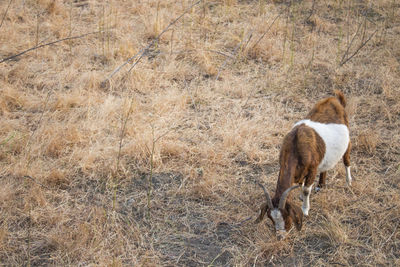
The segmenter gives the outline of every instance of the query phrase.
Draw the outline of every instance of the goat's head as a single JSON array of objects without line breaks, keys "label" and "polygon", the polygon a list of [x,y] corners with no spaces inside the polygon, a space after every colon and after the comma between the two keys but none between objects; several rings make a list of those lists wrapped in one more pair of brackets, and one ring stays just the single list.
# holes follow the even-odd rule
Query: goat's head
[{"label": "goat's head", "polygon": [[274,207],[270,197],[263,185],[259,184],[263,188],[265,195],[266,199],[266,203],[261,206],[261,210],[260,214],[255,223],[261,222],[266,213],[269,218],[270,218],[274,225],[277,237],[279,240],[285,238],[288,233],[292,228],[293,224],[294,223],[298,231],[300,231],[302,227],[303,213],[299,207],[292,204],[286,199],[291,191],[299,187],[299,185],[293,186],[285,190],[281,197],[280,196],[278,207]]}]

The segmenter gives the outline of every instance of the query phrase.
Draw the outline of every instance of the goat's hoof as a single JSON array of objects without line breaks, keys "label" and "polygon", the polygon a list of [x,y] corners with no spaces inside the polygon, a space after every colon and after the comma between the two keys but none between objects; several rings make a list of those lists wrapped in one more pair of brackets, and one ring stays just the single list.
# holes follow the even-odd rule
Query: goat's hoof
[{"label": "goat's hoof", "polygon": [[304,209],[302,209],[303,213],[304,216],[308,216],[309,211]]},{"label": "goat's hoof", "polygon": [[315,191],[316,193],[320,191],[321,189],[321,187],[317,187],[319,186],[315,187]]},{"label": "goat's hoof", "polygon": [[303,200],[303,195],[301,194],[300,193],[299,198],[302,202]]}]

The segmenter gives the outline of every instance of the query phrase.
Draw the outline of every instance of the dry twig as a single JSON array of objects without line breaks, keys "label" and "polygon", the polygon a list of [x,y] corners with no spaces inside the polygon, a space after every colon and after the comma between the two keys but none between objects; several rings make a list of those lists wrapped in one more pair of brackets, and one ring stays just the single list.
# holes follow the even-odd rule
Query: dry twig
[{"label": "dry twig", "polygon": [[342,66],[352,59],[355,55],[357,55],[360,50],[369,42],[376,33],[378,30],[377,28],[369,37],[369,38],[360,44],[360,45],[352,55],[347,57],[344,61],[343,59],[342,62],[338,65]]},{"label": "dry twig", "polygon": [[[252,37],[253,30],[251,32],[247,34],[245,38],[243,38],[241,42],[236,46],[232,54],[234,55],[234,58],[236,58],[238,49],[241,47],[245,40],[247,40],[247,41],[246,45],[249,42]],[[226,59],[223,63],[219,68],[218,72],[216,76],[215,81],[217,81],[220,75],[220,73],[224,68],[228,62],[229,59],[231,59],[231,56],[230,58],[226,58]]]},{"label": "dry twig", "polygon": [[38,180],[28,175],[26,175],[22,177],[25,178],[29,179],[35,183],[46,189],[50,190],[50,188],[43,184],[37,181]]},{"label": "dry twig", "polygon": [[257,44],[262,40],[272,27],[276,21],[288,8],[288,7],[286,8],[281,12],[277,15],[268,27],[266,31],[262,34],[260,38],[253,44],[252,49],[254,49]]},{"label": "dry twig", "polygon": [[[378,30],[377,28],[364,42],[366,28],[366,24],[367,20],[370,21],[367,17],[365,13],[364,16],[364,20],[360,23],[359,24],[356,31],[346,49],[346,51],[343,55],[341,60],[339,64],[340,67],[347,63],[349,61],[356,55],[357,55],[362,48],[369,42],[376,33]],[[352,46],[354,41],[359,33],[364,24],[364,28],[362,32],[361,43],[355,51],[349,57],[350,50]],[[374,22],[371,23],[375,24]]]},{"label": "dry twig", "polygon": [[35,46],[23,51],[19,53],[0,60],[0,63],[11,60],[24,54],[29,52],[43,47],[48,46],[61,42],[75,39],[79,39],[90,35],[97,34],[104,31],[95,31],[97,32],[92,32],[84,34],[78,36],[74,36],[61,39],[47,43],[40,45]]},{"label": "dry twig", "polygon": [[1,28],[3,24],[8,11],[10,6],[12,2],[12,0],[10,0],[8,5],[4,13],[2,20],[0,24],[0,28]]},{"label": "dry twig", "polygon": [[138,53],[131,57],[121,65],[114,70],[111,74],[107,76],[105,80],[101,83],[103,87],[106,83],[108,81],[118,72],[126,65],[131,62],[131,61],[137,57],[139,58],[132,64],[132,65],[128,71],[129,72],[137,65],[149,48],[153,46],[166,31],[178,21],[186,14],[195,6],[199,4],[199,3],[204,0],[200,0],[194,3],[188,8],[178,17],[174,20],[159,34],[144,48],[139,51]]},{"label": "dry twig", "polygon": [[118,175],[119,171],[120,160],[121,156],[121,152],[123,144],[123,140],[125,135],[127,122],[128,122],[130,115],[132,112],[133,102],[133,98],[131,98],[129,109],[127,114],[125,118],[122,118],[121,123],[121,130],[119,142],[119,147],[117,157],[116,169],[113,181],[113,204],[112,206],[114,211],[115,211],[116,201],[116,184],[115,177]]}]

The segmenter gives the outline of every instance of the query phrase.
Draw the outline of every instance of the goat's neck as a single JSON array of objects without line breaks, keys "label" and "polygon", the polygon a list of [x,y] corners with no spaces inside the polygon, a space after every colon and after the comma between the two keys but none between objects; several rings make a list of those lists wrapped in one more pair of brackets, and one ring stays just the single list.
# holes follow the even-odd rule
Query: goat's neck
[{"label": "goat's neck", "polygon": [[285,160],[284,162],[281,162],[280,171],[274,198],[273,197],[273,202],[279,202],[280,198],[285,190],[292,186],[294,182],[295,174],[297,165],[297,161],[293,156],[289,156],[289,160]]}]

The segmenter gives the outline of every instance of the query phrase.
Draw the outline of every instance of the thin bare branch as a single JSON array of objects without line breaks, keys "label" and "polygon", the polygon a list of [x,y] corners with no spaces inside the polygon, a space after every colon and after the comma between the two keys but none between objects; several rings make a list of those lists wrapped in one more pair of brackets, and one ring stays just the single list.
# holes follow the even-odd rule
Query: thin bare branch
[{"label": "thin bare branch", "polygon": [[235,225],[234,226],[236,227],[240,227],[241,226],[248,221],[250,221],[253,217],[254,216],[250,216],[245,219],[241,221]]},{"label": "thin bare branch", "polygon": [[196,5],[200,3],[203,0],[200,0],[194,3],[188,8],[178,17],[173,21],[151,42],[149,44],[143,51],[139,56],[139,57],[132,65],[128,71],[129,72],[136,66],[147,51],[151,46],[155,44],[166,31],[168,31],[168,29],[178,21],[187,13]]},{"label": "thin bare branch", "polygon": [[309,16],[304,20],[304,23],[306,23],[311,17],[314,13],[315,9],[315,6],[316,0],[313,0],[312,5]]},{"label": "thin bare branch", "polygon": [[[376,23],[368,18],[367,16],[367,12],[366,10],[363,14],[363,16],[364,20],[358,24],[356,32],[347,47],[346,51],[343,55],[341,60],[339,66],[343,66],[345,64],[355,56],[371,39],[376,33],[379,30],[377,29],[370,35],[368,39],[364,41],[366,32],[366,25],[367,21],[371,22],[372,24],[376,25]],[[361,35],[361,44],[351,56],[349,56],[349,53],[354,41],[359,33],[362,27],[363,29]]]},{"label": "thin bare branch", "polygon": [[[225,57],[230,57],[228,58],[234,59],[235,57],[230,54],[223,52],[215,50],[209,49],[187,49],[189,50],[185,50],[170,52],[170,54],[182,54],[187,53],[187,54],[201,51],[204,52],[208,52],[218,54]],[[167,54],[164,52],[160,52],[160,54]]]},{"label": "thin bare branch", "polygon": [[356,32],[353,36],[351,40],[349,45],[347,47],[346,51],[343,56],[341,62],[343,62],[348,55],[350,49],[353,43],[361,28],[362,23],[360,23],[357,28]]},{"label": "thin bare branch", "polygon": [[39,182],[34,178],[28,175],[26,175],[22,177],[25,178],[29,179],[35,183],[43,187],[44,188],[48,189],[49,191],[50,189],[50,188],[43,184]]},{"label": "thin bare branch", "polygon": [[87,36],[100,33],[104,31],[95,31],[97,32],[92,32],[84,34],[78,36],[74,36],[61,39],[33,47],[23,51],[19,53],[6,58],[0,60],[0,63],[11,60],[22,55],[34,50],[44,47],[52,45],[61,42],[76,39],[80,39]]},{"label": "thin bare branch", "polygon": [[[238,49],[241,47],[245,40],[247,40],[247,44],[250,40],[250,39],[252,36],[253,31],[251,31],[251,32],[247,34],[245,38],[242,39],[240,43],[236,46],[232,54],[234,55],[234,58],[236,58]],[[229,59],[233,59],[231,58],[226,58],[226,59],[220,67],[216,76],[215,81],[217,81],[220,75],[220,72],[223,70],[227,63]]]},{"label": "thin bare branch", "polygon": [[223,56],[228,57],[232,59],[236,58],[235,57],[229,54],[219,51],[207,49],[203,51],[205,51],[215,53]]},{"label": "thin bare branch", "polygon": [[126,126],[129,119],[130,115],[132,112],[133,102],[133,98],[131,98],[129,109],[127,114],[125,118],[126,119],[122,118],[121,123],[122,123],[121,127],[121,131],[120,136],[118,153],[117,158],[117,164],[116,169],[117,173],[118,173],[122,147],[123,145],[123,141],[126,131]]},{"label": "thin bare branch", "polygon": [[[26,144],[26,150],[27,148],[26,154],[28,155],[28,159],[31,159],[30,158],[30,143],[34,135],[39,127],[41,123],[49,101],[52,91],[49,91],[46,97],[43,109],[40,115],[38,122],[36,123],[36,127],[32,132],[28,139],[27,143]],[[29,163],[29,161],[31,160],[28,160],[28,165]]]},{"label": "thin bare branch", "polygon": [[377,28],[370,36],[367,40],[365,40],[351,56],[347,57],[347,59],[340,63],[340,66],[342,66],[352,59],[355,55],[357,55],[360,50],[369,42],[376,33],[378,30]]},{"label": "thin bare branch", "polygon": [[114,211],[115,211],[117,195],[117,193],[116,188],[117,190],[116,183],[115,179],[119,173],[119,169],[121,154],[123,144],[123,140],[126,132],[126,126],[129,119],[130,115],[132,112],[133,102],[133,98],[131,98],[129,109],[127,114],[125,118],[122,117],[121,124],[121,130],[119,143],[119,147],[117,157],[116,169],[115,174],[113,177],[113,201],[112,206]]},{"label": "thin bare branch", "polygon": [[102,83],[103,84],[104,84],[108,81],[118,72],[126,65],[132,61],[133,59],[137,58],[137,59],[132,65],[128,71],[129,72],[136,66],[151,46],[153,46],[166,31],[177,22],[195,6],[199,4],[199,3],[204,0],[200,0],[194,3],[188,8],[178,17],[174,20],[159,34],[144,48],[139,51],[138,53],[131,57],[121,65],[118,67],[109,75],[106,78]]},{"label": "thin bare branch", "polygon": [[272,27],[278,18],[285,12],[287,8],[286,9],[279,13],[274,19],[268,27],[267,29],[261,36],[253,45],[251,49],[254,49],[257,44],[262,40]]},{"label": "thin bare branch", "polygon": [[10,0],[8,5],[4,13],[2,20],[0,24],[0,29],[2,26],[4,21],[10,6],[12,2],[12,0]]}]

